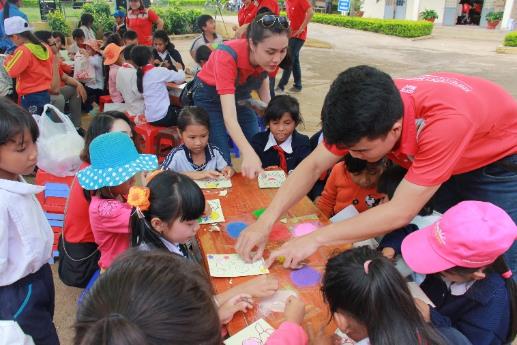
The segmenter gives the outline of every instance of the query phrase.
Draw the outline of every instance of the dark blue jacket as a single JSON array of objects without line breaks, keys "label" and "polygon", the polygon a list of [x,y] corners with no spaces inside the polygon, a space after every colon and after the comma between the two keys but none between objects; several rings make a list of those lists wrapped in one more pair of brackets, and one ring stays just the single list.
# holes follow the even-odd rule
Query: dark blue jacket
[{"label": "dark blue jacket", "polygon": [[[258,133],[251,139],[251,145],[259,157],[262,163],[262,167],[265,168],[272,166],[280,166],[280,160],[277,151],[271,148],[266,151],[264,149],[268,141],[270,132],[268,129],[267,131]],[[292,144],[291,144],[293,152],[289,154],[286,153],[286,158],[288,171],[294,170],[301,161],[310,154],[311,150],[308,136],[299,133],[295,130],[292,134]]]},{"label": "dark blue jacket", "polygon": [[431,322],[437,327],[454,327],[462,333],[475,345],[497,345],[504,344],[509,332],[510,322],[510,302],[505,280],[498,273],[487,273],[486,278],[475,282],[463,296],[453,296],[441,278],[436,275],[428,275],[421,285],[422,289],[436,306],[436,308],[431,308]]}]

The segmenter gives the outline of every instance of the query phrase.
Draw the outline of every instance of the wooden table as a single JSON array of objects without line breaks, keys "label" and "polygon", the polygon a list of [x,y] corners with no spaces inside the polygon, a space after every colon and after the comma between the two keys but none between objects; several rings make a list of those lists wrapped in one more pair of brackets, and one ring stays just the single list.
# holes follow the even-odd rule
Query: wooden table
[{"label": "wooden table", "polygon": [[[220,254],[235,253],[234,245],[236,240],[230,237],[226,231],[226,226],[228,222],[238,221],[250,224],[255,221],[251,211],[268,206],[278,189],[259,189],[257,180],[250,180],[237,173],[232,179],[232,186],[226,196],[218,196],[219,190],[204,190],[207,199],[220,199],[226,223],[219,224],[221,231],[209,231],[210,225],[202,225],[197,235],[201,250],[207,267],[206,254]],[[328,308],[324,302],[320,290],[320,285],[316,286],[298,289],[291,280],[290,276],[291,270],[285,269],[279,264],[275,262],[270,269],[270,273],[280,280],[280,289],[286,289],[295,290],[300,298],[307,304],[305,322],[310,322],[314,330],[326,325],[326,333],[330,334],[334,332],[336,328],[333,322],[328,325],[329,315]],[[313,204],[308,198],[305,197],[281,217],[288,220],[286,226],[291,229],[297,223],[309,221],[327,224],[328,220]],[[263,316],[259,314],[257,303],[255,303],[255,307],[245,314],[241,312],[236,313],[233,319],[227,326],[229,334],[232,335]],[[323,274],[325,265],[328,258],[334,252],[348,248],[347,245],[340,248],[321,247],[315,254],[308,258],[308,265]],[[211,281],[217,293],[222,292],[238,284],[246,281],[255,277],[223,278],[212,278]],[[273,313],[264,318],[276,329],[284,319],[282,313]],[[270,240],[267,246],[265,257],[269,255],[270,251],[280,246],[282,242]],[[316,215],[318,220],[304,220],[302,216]]]}]

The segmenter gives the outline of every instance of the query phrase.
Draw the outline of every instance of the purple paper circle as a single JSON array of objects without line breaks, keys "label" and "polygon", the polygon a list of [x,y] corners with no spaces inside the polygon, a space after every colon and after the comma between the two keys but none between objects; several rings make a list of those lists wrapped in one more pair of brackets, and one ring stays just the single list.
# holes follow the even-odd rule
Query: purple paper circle
[{"label": "purple paper circle", "polygon": [[298,287],[308,287],[320,284],[321,274],[320,272],[310,267],[306,266],[302,268],[291,272],[290,277],[294,284]]}]

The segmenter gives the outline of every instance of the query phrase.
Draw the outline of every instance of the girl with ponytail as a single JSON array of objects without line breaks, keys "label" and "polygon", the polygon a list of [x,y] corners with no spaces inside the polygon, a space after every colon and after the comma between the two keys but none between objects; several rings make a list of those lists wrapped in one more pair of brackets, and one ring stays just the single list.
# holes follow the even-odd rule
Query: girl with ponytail
[{"label": "girl with ponytail", "polygon": [[164,67],[155,67],[153,64],[153,55],[151,49],[146,46],[135,46],[131,52],[131,59],[137,68],[137,87],[139,92],[143,94],[144,102],[144,114],[146,119],[149,124],[156,126],[168,127],[177,125],[178,108],[171,104],[167,87],[167,83],[171,82],[179,84],[185,82],[185,75],[183,70],[183,66],[177,62],[175,66],[176,70],[170,70]]}]

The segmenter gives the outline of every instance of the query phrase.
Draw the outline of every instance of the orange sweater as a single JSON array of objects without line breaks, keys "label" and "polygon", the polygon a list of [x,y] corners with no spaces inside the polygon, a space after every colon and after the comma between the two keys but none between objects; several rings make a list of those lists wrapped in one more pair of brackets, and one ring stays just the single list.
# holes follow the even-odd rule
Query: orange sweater
[{"label": "orange sweater", "polygon": [[328,179],[325,185],[324,190],[317,202],[317,206],[327,217],[331,217],[349,205],[353,204],[358,211],[362,212],[376,205],[383,196],[383,193],[377,193],[376,188],[363,189],[352,181],[349,174],[346,170],[344,162],[340,162],[334,166]]},{"label": "orange sweater", "polygon": [[50,89],[52,78],[52,63],[53,55],[49,47],[45,45],[46,51],[39,45],[30,43],[26,43],[16,48],[13,54],[7,57],[4,63],[5,70],[12,78],[16,78],[16,87],[17,93],[21,96]]}]

